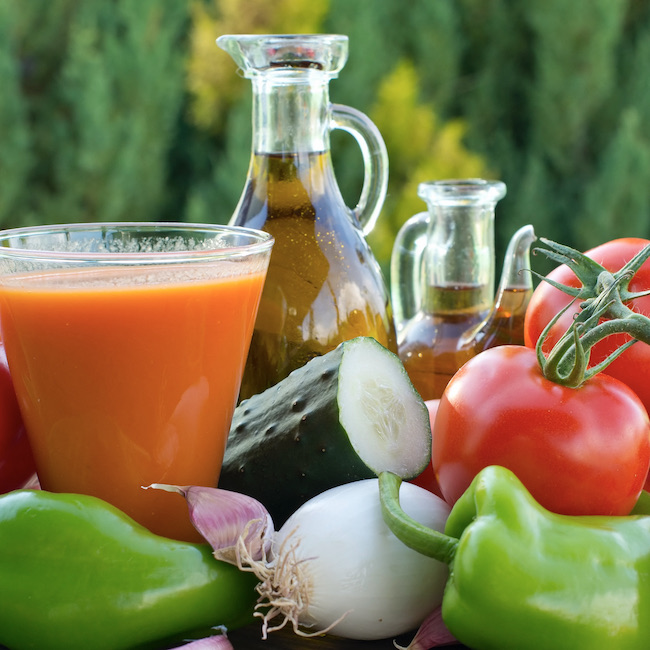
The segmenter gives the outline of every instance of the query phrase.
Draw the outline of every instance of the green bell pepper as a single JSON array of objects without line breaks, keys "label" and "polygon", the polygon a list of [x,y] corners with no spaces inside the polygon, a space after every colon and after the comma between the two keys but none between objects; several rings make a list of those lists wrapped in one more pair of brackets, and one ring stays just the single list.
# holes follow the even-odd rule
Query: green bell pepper
[{"label": "green bell pepper", "polygon": [[0,497],[0,644],[15,650],[122,650],[177,639],[220,625],[232,629],[253,621],[256,578],[214,558],[208,545],[186,543],[156,536],[107,503],[94,497],[20,489]]},{"label": "green bell pepper", "polygon": [[630,514],[637,515],[650,515],[650,492],[643,490],[639,496],[635,505]]},{"label": "green bell pepper", "polygon": [[451,633],[462,643],[476,650],[596,650],[647,650],[650,646],[650,516],[608,517],[580,517],[553,514],[539,505],[511,471],[502,467],[492,466],[481,471],[452,509],[443,534],[421,526],[402,511],[399,502],[399,478],[391,474],[380,475],[380,494],[385,521],[397,536],[411,548],[449,564],[449,576],[443,596],[442,618]]}]

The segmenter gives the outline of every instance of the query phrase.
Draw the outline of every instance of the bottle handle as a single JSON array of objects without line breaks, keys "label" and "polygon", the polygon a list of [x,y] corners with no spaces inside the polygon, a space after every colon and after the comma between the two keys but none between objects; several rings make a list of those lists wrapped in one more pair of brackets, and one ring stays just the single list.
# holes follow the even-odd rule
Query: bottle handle
[{"label": "bottle handle", "polygon": [[391,256],[390,276],[391,280],[391,299],[396,327],[399,334],[407,322],[416,315],[421,308],[423,296],[423,259],[428,240],[428,233],[431,216],[428,212],[422,212],[413,216],[405,222],[396,235]]},{"label": "bottle handle", "polygon": [[359,224],[364,235],[368,235],[374,227],[386,197],[388,182],[388,156],[385,143],[376,125],[363,113],[350,107],[339,104],[331,104],[331,128],[344,130],[352,135],[357,142],[361,150],[364,166],[364,180],[359,200],[352,212]]}]

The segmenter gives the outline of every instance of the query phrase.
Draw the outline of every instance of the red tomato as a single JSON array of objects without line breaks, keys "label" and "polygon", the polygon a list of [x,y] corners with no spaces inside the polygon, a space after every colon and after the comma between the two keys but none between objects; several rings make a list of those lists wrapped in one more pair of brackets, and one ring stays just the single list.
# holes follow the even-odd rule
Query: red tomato
[{"label": "red tomato", "polygon": [[35,474],[35,467],[31,449],[24,428],[6,358],[4,346],[0,343],[0,493],[23,487]]},{"label": "red tomato", "polygon": [[[650,413],[650,346],[643,343],[635,343],[608,367],[604,372],[624,382],[636,392]],[[534,347],[544,327],[557,314],[571,301],[571,297],[545,282],[540,282],[533,294],[525,315],[525,344],[530,347]],[[649,239],[625,238],[608,242],[584,253],[610,271],[616,272],[637,253],[650,243]],[[591,365],[597,364],[630,338],[622,334],[608,337],[592,348]],[[547,353],[571,324],[572,318],[579,310],[579,304],[574,304],[553,327],[543,345],[543,350]],[[647,260],[631,281],[629,287],[631,291],[641,291],[650,289],[650,260]],[[579,288],[580,284],[574,273],[564,264],[549,272],[548,277],[563,284]],[[650,295],[625,303],[631,309],[650,317]]]},{"label": "red tomato", "polygon": [[[430,461],[425,470],[416,478],[410,481],[411,482],[430,491],[438,496],[442,498],[442,493],[435,476],[432,463]],[[432,434],[433,437],[433,432],[434,422],[440,399],[425,400],[425,403],[429,412],[429,417]]]},{"label": "red tomato", "polygon": [[578,389],[564,387],[546,379],[539,368],[535,352],[527,347],[507,345],[486,350],[468,361],[450,381],[441,399],[436,418],[433,445],[433,465],[445,500],[452,504],[459,498],[479,471],[489,465],[501,465],[511,469],[544,507],[558,513],[580,515],[624,515],[630,512],[643,488],[650,463],[650,420],[642,403],[631,389],[614,378],[601,374],[595,376]]}]

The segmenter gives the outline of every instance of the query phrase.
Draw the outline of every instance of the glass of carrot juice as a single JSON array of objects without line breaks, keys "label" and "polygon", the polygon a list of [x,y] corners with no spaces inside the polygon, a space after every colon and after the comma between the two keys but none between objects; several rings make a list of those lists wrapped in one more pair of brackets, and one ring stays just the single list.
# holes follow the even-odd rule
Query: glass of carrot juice
[{"label": "glass of carrot juice", "polygon": [[176,495],[142,488],[153,483],[216,486],[273,243],[271,235],[250,228],[180,223],[98,223],[19,228],[0,232],[0,328],[26,429],[34,452],[39,480],[44,490],[92,494],[111,503],[154,532],[169,537],[199,542],[198,535],[191,525],[185,501]]}]

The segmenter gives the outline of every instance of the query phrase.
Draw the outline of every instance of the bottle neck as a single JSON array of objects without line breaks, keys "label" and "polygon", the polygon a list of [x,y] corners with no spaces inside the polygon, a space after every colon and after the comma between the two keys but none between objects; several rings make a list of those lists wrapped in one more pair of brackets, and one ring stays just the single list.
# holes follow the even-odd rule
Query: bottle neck
[{"label": "bottle neck", "polygon": [[441,301],[448,306],[455,303],[447,299],[455,293],[459,299],[455,307],[464,310],[476,310],[480,312],[489,310],[493,302],[495,266],[494,251],[494,205],[453,205],[437,205],[431,212],[431,226],[424,258],[423,289],[423,308],[430,314],[445,308]]},{"label": "bottle neck", "polygon": [[328,75],[318,71],[286,68],[268,71],[252,78],[253,86],[253,153],[258,154],[278,154],[304,152],[324,152],[329,150],[329,125],[330,113]]}]

